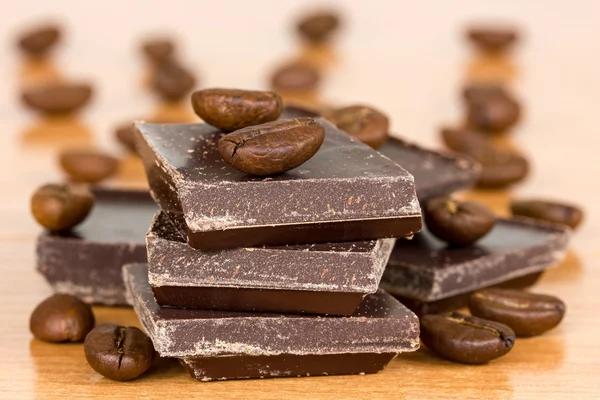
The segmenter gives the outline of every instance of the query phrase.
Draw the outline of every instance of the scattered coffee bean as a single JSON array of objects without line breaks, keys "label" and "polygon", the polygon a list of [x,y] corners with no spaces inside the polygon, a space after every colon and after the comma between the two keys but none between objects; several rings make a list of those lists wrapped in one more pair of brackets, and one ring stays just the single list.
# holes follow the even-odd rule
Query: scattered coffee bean
[{"label": "scattered coffee bean", "polygon": [[309,64],[301,62],[296,62],[285,65],[274,72],[271,78],[271,86],[276,90],[288,91],[293,92],[314,90],[318,87],[321,78],[318,70]]},{"label": "scattered coffee bean", "polygon": [[90,190],[85,185],[67,184],[47,184],[37,189],[31,199],[30,205],[32,214],[38,223],[49,230],[56,231],[68,230],[78,225],[85,219],[92,209],[94,202],[94,196]]},{"label": "scattered coffee bean", "polygon": [[118,160],[114,157],[99,151],[93,150],[68,150],[61,153],[59,157],[59,161],[62,168],[68,175],[71,180],[75,182],[96,183],[109,177],[116,173],[118,166]]},{"label": "scattered coffee bean", "polygon": [[486,132],[503,132],[515,125],[519,120],[521,116],[521,108],[517,100],[505,89],[501,86],[497,85],[483,84],[477,84],[465,88],[463,95],[467,112],[467,123],[474,128]]},{"label": "scattered coffee bean", "polygon": [[375,149],[380,147],[388,140],[389,124],[389,120],[387,116],[381,112],[371,107],[359,105],[356,105],[333,110],[326,118],[333,122],[337,127],[366,144]]},{"label": "scattered coffee bean", "polygon": [[186,97],[194,88],[196,85],[196,79],[191,72],[176,62],[170,61],[161,64],[155,72],[152,85],[156,93],[165,101],[179,101]]},{"label": "scattered coffee bean", "polygon": [[554,296],[530,293],[521,290],[501,289],[487,289],[474,293],[471,297],[469,303],[469,309],[474,316],[502,323],[510,327],[518,337],[527,337],[539,335],[557,326],[561,321],[565,313],[565,305],[561,300]]},{"label": "scattered coffee bean", "polygon": [[467,31],[467,37],[476,47],[483,51],[496,53],[506,51],[516,43],[518,39],[518,34],[515,29],[508,27],[481,26],[483,27],[473,27]]},{"label": "scattered coffee bean", "polygon": [[54,294],[39,304],[34,310],[30,318],[30,329],[34,336],[38,339],[51,342],[77,342],[82,341],[94,326],[94,316],[90,306],[74,296],[63,294]]},{"label": "scattered coffee bean", "polygon": [[142,43],[141,49],[145,57],[152,63],[158,65],[162,64],[173,59],[175,53],[176,47],[174,42],[167,38],[157,38],[155,39],[148,40]]},{"label": "scattered coffee bean", "polygon": [[443,141],[450,149],[467,155],[473,158],[481,164],[482,168],[480,176],[477,183],[478,187],[489,188],[502,188],[521,181],[528,175],[529,169],[529,162],[521,155],[513,151],[509,150],[500,149],[496,147],[481,133],[468,130],[454,129],[443,129],[441,132]]},{"label": "scattered coffee bean", "polygon": [[281,120],[270,122],[260,125],[247,127],[224,136],[220,140],[218,145],[219,151],[224,161],[240,171],[250,174],[259,176],[278,174],[297,167],[305,162],[313,156],[321,146],[324,140],[325,132],[324,127],[311,118],[299,118],[290,120]]},{"label": "scattered coffee bean", "polygon": [[47,55],[56,45],[60,41],[61,35],[61,31],[59,26],[51,24],[47,25],[42,25],[27,31],[18,37],[18,46],[22,52],[30,56],[41,57]]},{"label": "scattered coffee bean", "polygon": [[22,101],[25,105],[34,110],[39,112],[51,114],[70,113],[77,111],[87,105],[92,98],[93,90],[91,85],[82,83],[51,83],[25,89],[22,93]]},{"label": "scattered coffee bean", "polygon": [[300,35],[309,42],[319,43],[327,41],[339,26],[340,22],[339,16],[331,12],[318,12],[306,16],[300,20],[297,26],[297,29]]},{"label": "scattered coffee bean", "polygon": [[249,126],[262,124],[276,120],[281,114],[283,106],[282,99],[277,93],[269,91],[255,91],[232,89],[220,89],[216,88],[197,91],[193,93],[191,101],[195,113],[207,123],[227,132],[238,130]]},{"label": "scattered coffee bean", "polygon": [[522,216],[566,225],[574,229],[578,227],[583,218],[583,211],[578,207],[574,205],[542,200],[530,199],[532,200],[515,200],[510,203],[511,211],[513,215]]},{"label": "scattered coffee bean", "polygon": [[423,210],[423,215],[426,227],[431,233],[440,239],[452,245],[459,246],[464,246],[472,244],[484,236],[493,228],[496,218],[493,212],[488,208],[480,203],[472,202],[460,202],[449,197],[438,197],[428,201]]},{"label": "scattered coffee bean", "polygon": [[120,326],[113,324],[103,324],[92,330],[85,339],[84,350],[87,361],[95,371],[110,379],[120,381],[127,381],[137,378],[149,369],[155,359],[155,351],[151,340],[146,334],[137,328]]},{"label": "scattered coffee bean", "polygon": [[421,339],[427,348],[441,356],[450,360],[468,364],[482,364],[507,354],[513,346],[515,341],[515,334],[507,325],[455,312],[445,314],[434,314],[421,317]]}]

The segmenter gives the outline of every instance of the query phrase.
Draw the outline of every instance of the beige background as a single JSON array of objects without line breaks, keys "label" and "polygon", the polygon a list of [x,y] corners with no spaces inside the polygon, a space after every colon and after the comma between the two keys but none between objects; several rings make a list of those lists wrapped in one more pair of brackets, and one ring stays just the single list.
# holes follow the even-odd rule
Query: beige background
[{"label": "beige background", "polygon": [[[322,93],[322,100],[339,104],[369,102],[390,113],[394,132],[419,142],[437,147],[437,127],[460,121],[459,88],[467,77],[498,76],[508,79],[527,106],[525,120],[514,132],[515,145],[530,155],[535,169],[528,181],[508,192],[480,192],[466,194],[485,201],[502,214],[511,195],[537,195],[569,200],[586,206],[587,222],[575,235],[567,262],[545,275],[535,291],[555,293],[567,301],[568,313],[563,325],[542,337],[518,341],[512,353],[495,363],[478,367],[453,364],[434,358],[425,350],[398,358],[385,372],[374,376],[244,381],[202,384],[192,381],[176,364],[161,365],[141,380],[120,384],[103,379],[87,366],[80,345],[54,345],[33,341],[27,327],[30,310],[51,291],[34,269],[34,241],[39,229],[28,215],[28,197],[38,184],[61,178],[54,156],[61,147],[94,143],[115,152],[121,151],[112,139],[112,127],[125,119],[155,114],[188,112],[159,105],[144,88],[144,66],[135,50],[138,39],[153,31],[171,33],[180,41],[183,58],[200,74],[202,86],[264,87],[271,68],[301,53],[290,26],[298,12],[314,2],[298,1],[66,1],[0,1],[0,6],[0,257],[0,398],[83,398],[89,396],[124,397],[271,398],[294,397],[323,398],[439,398],[459,396],[463,398],[599,398],[600,349],[598,345],[600,294],[600,216],[598,212],[598,106],[600,102],[600,2],[594,1],[367,1],[330,2],[345,13],[345,25],[333,52],[325,57],[328,67]],[[48,75],[49,70],[23,63],[14,50],[13,37],[19,29],[42,18],[60,19],[68,29],[66,40],[55,58],[54,72],[63,77],[93,79],[98,89],[94,104],[76,120],[44,121],[19,107],[18,88]],[[468,21],[506,19],[523,27],[527,36],[512,60],[498,65],[474,57],[460,33]],[[135,160],[126,159],[120,175],[109,184],[123,186],[144,186],[143,174]],[[133,311],[96,308],[99,322],[137,324]]]}]

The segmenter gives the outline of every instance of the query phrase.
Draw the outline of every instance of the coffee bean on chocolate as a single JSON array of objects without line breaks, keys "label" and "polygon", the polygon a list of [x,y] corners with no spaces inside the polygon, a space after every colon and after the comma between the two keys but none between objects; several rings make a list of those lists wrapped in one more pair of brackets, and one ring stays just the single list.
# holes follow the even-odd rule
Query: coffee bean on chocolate
[{"label": "coffee bean on chocolate", "polygon": [[443,129],[441,132],[443,141],[450,149],[467,155],[471,157],[481,164],[482,168],[480,176],[477,183],[478,187],[491,188],[502,188],[521,181],[528,175],[529,169],[529,163],[526,158],[515,151],[497,148],[492,142],[481,133],[469,130],[457,129]]},{"label": "coffee bean on chocolate", "polygon": [[389,120],[387,116],[381,112],[371,107],[360,105],[356,105],[333,110],[326,117],[331,121],[340,129],[373,148],[378,149],[388,140]]},{"label": "coffee bean on chocolate", "polygon": [[89,215],[94,203],[94,196],[90,190],[85,185],[67,184],[46,184],[37,189],[31,199],[30,205],[32,214],[38,223],[49,230],[56,231],[68,230],[80,224]]},{"label": "coffee bean on chocolate", "polygon": [[101,181],[115,174],[118,167],[118,159],[112,156],[96,150],[66,150],[61,153],[59,157],[59,161],[62,168],[73,182],[83,182],[93,184]]},{"label": "coffee bean on chocolate", "polygon": [[82,341],[94,326],[94,316],[90,306],[74,296],[63,294],[54,294],[39,304],[34,310],[30,318],[30,329],[34,336],[38,339],[51,342],[77,342]]},{"label": "coffee bean on chocolate", "polygon": [[92,330],[85,339],[84,350],[87,361],[95,371],[110,379],[120,381],[127,381],[137,378],[149,369],[155,359],[155,351],[151,340],[144,332],[134,327],[126,327],[113,324],[103,324]]},{"label": "coffee bean on chocolate", "polygon": [[308,91],[315,90],[319,85],[321,78],[319,71],[315,67],[303,62],[294,62],[281,67],[274,72],[271,78],[271,86],[276,90],[295,92]]},{"label": "coffee bean on chocolate", "polygon": [[583,219],[583,211],[578,207],[574,205],[550,201],[534,199],[528,200],[513,200],[510,205],[511,211],[513,215],[527,217],[566,225],[573,229],[577,228]]},{"label": "coffee bean on chocolate", "polygon": [[506,354],[511,350],[515,341],[515,334],[512,329],[504,324],[455,312],[450,313],[428,315],[421,317],[421,339],[427,348],[441,356],[450,360],[468,364],[483,364]]},{"label": "coffee bean on chocolate", "polygon": [[469,306],[471,313],[475,316],[504,324],[510,327],[518,337],[527,337],[539,335],[557,326],[563,318],[565,313],[565,304],[555,296],[530,293],[522,290],[491,288],[476,292],[470,297]]},{"label": "coffee bean on chocolate", "polygon": [[519,120],[521,116],[521,108],[519,102],[505,89],[501,85],[485,84],[477,84],[466,87],[463,93],[467,114],[467,123],[474,128],[486,132],[500,132],[505,131],[515,125]]},{"label": "coffee bean on chocolate", "polygon": [[340,22],[339,16],[331,12],[317,12],[307,15],[301,19],[297,25],[297,30],[304,39],[310,42],[320,43],[326,41],[330,38],[331,34],[335,32],[339,26]]},{"label": "coffee bean on chocolate", "polygon": [[154,39],[148,40],[142,43],[141,49],[145,57],[151,62],[158,65],[162,64],[172,59],[174,55],[176,48],[175,43],[171,40],[167,38],[158,38]]},{"label": "coffee bean on chocolate", "polygon": [[481,26],[479,27],[473,27],[467,31],[467,36],[471,43],[482,51],[496,53],[505,51],[511,48],[518,41],[518,33],[514,28],[497,26]]},{"label": "coffee bean on chocolate", "polygon": [[472,202],[461,202],[450,197],[438,197],[428,201],[424,208],[423,213],[424,219],[426,226],[431,233],[440,239],[452,245],[459,246],[464,246],[472,244],[487,234],[494,226],[496,218],[493,212],[488,208],[480,203]]},{"label": "coffee bean on chocolate", "polygon": [[283,107],[282,99],[277,93],[270,91],[255,91],[232,89],[222,89],[217,88],[197,91],[192,94],[192,105],[195,113],[207,123],[227,132],[233,131],[253,125],[257,125],[276,120],[281,114]]},{"label": "coffee bean on chocolate", "polygon": [[54,114],[71,113],[77,111],[87,105],[91,99],[93,94],[93,90],[91,85],[84,83],[62,83],[49,83],[29,88],[23,90],[21,97],[23,104],[35,111],[50,114]]},{"label": "coffee bean on chocolate", "polygon": [[260,176],[278,174],[297,167],[312,157],[319,149],[324,141],[325,133],[324,127],[311,118],[299,118],[288,120],[280,120],[241,129],[222,137],[219,142],[218,148],[223,160],[236,169],[249,174]]},{"label": "coffee bean on chocolate", "polygon": [[30,56],[41,57],[47,55],[58,43],[61,38],[61,30],[59,26],[52,24],[42,25],[29,30],[20,35],[17,42],[19,47],[22,52]]},{"label": "coffee bean on chocolate", "polygon": [[194,88],[196,85],[196,79],[192,73],[184,67],[176,62],[171,60],[160,65],[154,75],[152,85],[156,93],[165,101],[179,101],[186,97]]}]

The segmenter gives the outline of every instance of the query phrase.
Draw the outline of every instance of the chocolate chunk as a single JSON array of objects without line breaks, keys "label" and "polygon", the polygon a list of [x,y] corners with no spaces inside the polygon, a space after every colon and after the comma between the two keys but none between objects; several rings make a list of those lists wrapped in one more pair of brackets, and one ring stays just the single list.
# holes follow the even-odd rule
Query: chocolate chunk
[{"label": "chocolate chunk", "polygon": [[316,68],[309,64],[304,62],[294,62],[282,66],[273,72],[271,79],[271,87],[275,90],[279,90],[291,92],[298,92],[315,90],[318,86],[321,80],[320,72]]},{"label": "chocolate chunk", "polygon": [[149,279],[157,303],[164,306],[225,310],[351,315],[366,295],[376,292],[395,239],[384,239],[375,241],[241,248],[217,251],[199,251],[191,248],[165,213],[160,211],[155,217],[147,236]]},{"label": "chocolate chunk", "polygon": [[59,42],[62,35],[60,27],[54,24],[46,24],[35,27],[24,32],[17,38],[17,42],[18,46],[22,52],[30,56],[41,57],[47,55]]},{"label": "chocolate chunk", "polygon": [[564,257],[570,234],[568,229],[559,225],[544,223],[526,219],[498,219],[492,231],[475,245],[461,248],[448,247],[444,242],[440,241],[424,229],[411,240],[398,240],[387,266],[380,286],[394,295],[424,301],[433,301],[472,291],[529,274],[545,270],[561,261]]},{"label": "chocolate chunk", "polygon": [[400,165],[414,176],[417,195],[420,201],[439,196],[447,195],[462,189],[471,188],[478,179],[481,169],[480,165],[467,156],[429,150],[420,146],[395,137],[391,137],[378,151]]},{"label": "chocolate chunk", "polygon": [[93,190],[96,201],[92,211],[83,223],[70,232],[54,233],[44,232],[37,239],[37,269],[51,285],[55,292],[73,294],[88,303],[111,305],[127,305],[121,274],[121,268],[124,263],[146,262],[145,235],[151,220],[158,208],[146,191],[139,191],[101,189],[97,188]]},{"label": "chocolate chunk", "polygon": [[47,83],[43,84],[23,90],[21,97],[23,104],[35,111],[50,114],[55,114],[72,113],[77,111],[87,105],[92,97],[93,91],[92,86],[86,83],[66,83],[60,82],[58,83]]},{"label": "chocolate chunk", "polygon": [[321,146],[325,137],[325,131],[322,125],[311,118],[299,118],[290,120],[280,120],[244,128],[231,133],[219,139],[218,147],[220,154],[225,162],[240,171],[257,176],[268,176],[282,173],[298,167],[314,156]]},{"label": "chocolate chunk", "polygon": [[287,314],[235,312],[162,308],[156,304],[148,280],[148,271],[146,265],[137,264],[124,266],[124,279],[137,314],[161,356],[178,358],[194,378],[201,380],[212,380],[271,377],[364,373],[376,372],[382,368],[398,353],[417,350],[419,344],[418,318],[384,291],[367,296],[355,313],[349,317],[322,317]]},{"label": "chocolate chunk", "polygon": [[529,199],[531,200],[513,200],[510,205],[511,211],[513,215],[537,219],[566,225],[573,229],[577,228],[583,219],[583,212],[579,207],[569,204],[543,200]]},{"label": "chocolate chunk", "polygon": [[177,218],[185,220],[188,243],[195,248],[206,250],[273,244],[311,243],[363,240],[409,236],[420,229],[421,219],[412,176],[395,163],[340,131],[325,120],[316,119],[326,130],[325,140],[317,154],[300,167],[282,174],[266,178],[250,176],[227,166],[216,148],[223,134],[210,126],[201,124],[182,124],[160,125],[137,123],[138,144],[153,195],[163,210]]}]

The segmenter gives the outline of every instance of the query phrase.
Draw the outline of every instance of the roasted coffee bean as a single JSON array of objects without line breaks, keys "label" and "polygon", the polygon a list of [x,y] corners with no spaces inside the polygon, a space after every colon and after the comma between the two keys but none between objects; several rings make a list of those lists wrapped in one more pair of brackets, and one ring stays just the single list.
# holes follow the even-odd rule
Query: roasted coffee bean
[{"label": "roasted coffee bean", "polygon": [[451,129],[443,129],[441,132],[443,141],[450,149],[467,155],[473,158],[480,163],[482,167],[480,176],[477,183],[478,187],[491,188],[502,188],[521,181],[528,175],[529,169],[529,162],[521,155],[513,151],[509,150],[500,149],[494,146],[491,141],[482,134],[471,130]]},{"label": "roasted coffee bean", "polygon": [[285,65],[274,72],[271,78],[271,86],[276,90],[295,92],[300,91],[309,91],[314,90],[318,87],[321,78],[318,70],[309,64],[301,62],[295,62],[290,64]]},{"label": "roasted coffee bean", "polygon": [[39,26],[25,32],[18,37],[18,46],[22,52],[28,55],[38,57],[44,56],[52,50],[60,40],[61,36],[61,31],[59,26],[51,24]]},{"label": "roasted coffee bean", "polygon": [[51,114],[72,113],[86,106],[92,98],[93,90],[91,85],[82,83],[51,83],[25,89],[22,93],[22,101],[25,105],[34,110],[39,112]]},{"label": "roasted coffee bean", "polygon": [[82,341],[94,326],[94,316],[90,306],[80,300],[77,297],[65,294],[54,294],[39,304],[33,312],[30,318],[30,330],[37,339],[52,342],[77,342]]},{"label": "roasted coffee bean", "polygon": [[324,127],[311,118],[299,118],[290,120],[279,120],[255,126],[244,128],[224,136],[220,140],[218,145],[219,151],[224,161],[240,171],[250,174],[259,176],[278,174],[297,167],[312,157],[318,150],[324,141],[325,133]]},{"label": "roasted coffee bean", "polygon": [[563,318],[565,313],[565,304],[555,296],[530,293],[521,290],[501,289],[487,289],[474,293],[471,297],[469,303],[469,309],[474,316],[502,323],[513,329],[517,337],[527,337],[539,335],[557,326]]},{"label": "roasted coffee bean", "polygon": [[61,153],[59,157],[59,161],[62,168],[68,175],[71,180],[75,182],[83,182],[93,184],[105,179],[115,174],[118,167],[118,160],[114,157],[99,151],[93,150],[68,150]]},{"label": "roasted coffee bean", "polygon": [[49,230],[56,231],[68,230],[80,224],[87,216],[93,207],[94,201],[94,196],[90,190],[85,185],[67,184],[46,184],[36,190],[31,199],[31,210],[32,214],[38,223]]},{"label": "roasted coffee bean", "polygon": [[480,203],[472,202],[460,202],[449,197],[438,197],[428,201],[424,208],[423,215],[426,227],[431,233],[440,239],[452,245],[461,246],[470,245],[487,234],[494,226],[496,218],[493,212],[488,208]]},{"label": "roasted coffee bean", "polygon": [[340,21],[339,16],[331,12],[318,12],[306,16],[300,20],[297,26],[297,30],[302,37],[308,41],[318,43],[323,42],[328,40],[333,32],[339,27]]},{"label": "roasted coffee bean", "polygon": [[518,38],[518,34],[515,29],[508,27],[480,26],[482,27],[473,27],[467,31],[467,37],[476,47],[485,52],[502,52],[507,50],[517,42]]},{"label": "roasted coffee bean", "polygon": [[173,59],[175,53],[176,47],[173,41],[167,38],[157,38],[155,39],[148,40],[142,43],[141,49],[145,57],[151,62],[158,65],[162,64]]},{"label": "roasted coffee bean", "polygon": [[510,208],[513,215],[527,217],[546,221],[566,225],[573,229],[577,228],[583,219],[583,211],[578,207],[574,205],[549,201],[532,199],[530,200],[515,200],[511,202]]},{"label": "roasted coffee bean", "polygon": [[441,356],[450,360],[468,364],[482,364],[507,354],[513,346],[515,341],[515,333],[507,325],[455,312],[450,313],[428,315],[421,317],[421,339],[427,348]]},{"label": "roasted coffee bean", "polygon": [[197,91],[192,94],[192,105],[195,113],[207,123],[224,131],[229,132],[250,126],[257,125],[276,120],[281,114],[283,106],[282,99],[277,93],[269,91],[255,91],[232,89],[220,89],[216,88]]},{"label": "roasted coffee bean", "polygon": [[327,119],[333,122],[337,127],[366,144],[375,149],[380,147],[388,140],[389,124],[389,120],[387,116],[381,112],[371,107],[359,105],[356,105],[347,107],[336,109],[327,115]]},{"label": "roasted coffee bean", "polygon": [[196,79],[192,73],[181,65],[174,61],[170,61],[161,64],[158,68],[154,75],[152,85],[156,93],[165,101],[179,101],[186,97],[194,88],[196,85]]},{"label": "roasted coffee bean", "polygon": [[120,381],[127,381],[137,378],[150,368],[155,358],[155,352],[152,342],[148,336],[137,328],[120,326],[113,324],[105,324],[97,327],[90,332],[85,339],[84,350],[87,361],[95,371],[110,379]]},{"label": "roasted coffee bean", "polygon": [[466,87],[463,93],[467,114],[467,123],[474,128],[484,132],[503,132],[515,125],[519,120],[521,116],[521,108],[519,102],[505,89],[501,85],[485,84],[478,84]]}]

